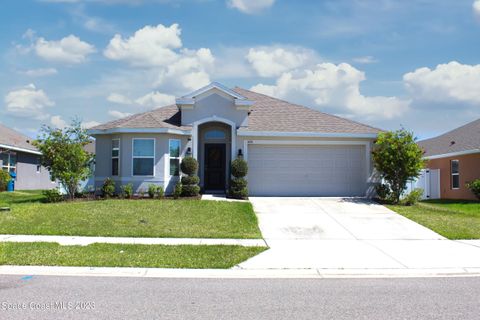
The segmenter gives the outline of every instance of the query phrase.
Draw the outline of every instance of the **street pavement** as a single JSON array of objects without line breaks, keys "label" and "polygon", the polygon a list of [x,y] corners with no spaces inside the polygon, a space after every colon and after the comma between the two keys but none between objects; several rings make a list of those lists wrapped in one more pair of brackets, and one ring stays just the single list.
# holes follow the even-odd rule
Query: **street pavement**
[{"label": "street pavement", "polygon": [[0,319],[191,319],[331,319],[355,319],[382,320],[411,319],[434,320],[451,319],[478,320],[480,313],[480,277],[420,278],[360,279],[180,279],[101,277],[33,276],[0,276]]}]

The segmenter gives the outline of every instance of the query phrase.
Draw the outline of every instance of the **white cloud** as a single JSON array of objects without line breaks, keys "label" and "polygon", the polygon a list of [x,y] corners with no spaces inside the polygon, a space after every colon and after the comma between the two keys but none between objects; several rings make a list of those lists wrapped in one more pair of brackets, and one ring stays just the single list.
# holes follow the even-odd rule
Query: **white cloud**
[{"label": "white cloud", "polygon": [[128,105],[133,103],[133,101],[127,97],[121,94],[116,93],[112,93],[107,97],[107,101],[119,104],[126,104]]},{"label": "white cloud", "polygon": [[175,97],[171,95],[161,93],[157,91],[155,91],[147,94],[135,100],[136,103],[142,106],[151,108],[160,107],[175,103]]},{"label": "white cloud", "polygon": [[109,110],[108,113],[111,116],[117,119],[124,118],[128,116],[132,115],[132,113],[123,112],[115,110]]},{"label": "white cloud", "polygon": [[55,115],[50,118],[50,123],[55,127],[61,129],[65,128],[67,125],[66,121],[63,120],[60,115]]},{"label": "white cloud", "polygon": [[13,115],[24,117],[31,117],[37,119],[44,119],[49,116],[45,111],[45,107],[50,107],[55,105],[54,101],[51,100],[43,90],[39,89],[37,90],[34,84],[28,84],[30,85],[9,92],[5,97],[6,110]]},{"label": "white cloud", "polygon": [[479,19],[480,17],[480,0],[475,0],[472,5],[474,13]]},{"label": "white cloud", "polygon": [[107,97],[107,101],[119,104],[136,106],[137,107],[143,107],[151,109],[151,108],[160,107],[171,104],[175,103],[175,96],[162,93],[157,91],[153,91],[138,98],[134,100],[124,95],[116,93],[111,94]]},{"label": "white cloud", "polygon": [[96,121],[88,121],[86,122],[82,122],[81,127],[82,125],[82,128],[86,129],[99,125],[100,123]]},{"label": "white cloud", "polygon": [[372,56],[363,56],[361,57],[357,57],[352,59],[354,63],[355,62],[361,64],[371,64],[376,63],[379,61]]},{"label": "white cloud", "polygon": [[57,69],[53,68],[40,68],[36,69],[32,69],[24,71],[19,72],[30,77],[42,77],[47,76],[54,75],[58,73]]},{"label": "white cloud", "polygon": [[234,8],[244,13],[249,14],[256,14],[266,9],[271,7],[274,4],[275,0],[228,0],[227,3],[229,7]]},{"label": "white cloud", "polygon": [[135,66],[167,66],[178,59],[178,55],[174,50],[182,47],[182,43],[180,37],[181,31],[178,24],[172,24],[169,28],[160,24],[156,26],[145,26],[144,28],[137,30],[133,36],[124,39],[120,34],[116,34],[110,41],[108,47],[104,50],[104,54],[108,59],[126,61]]},{"label": "white cloud", "polygon": [[258,74],[263,77],[268,77],[279,76],[281,73],[301,67],[319,60],[316,53],[312,50],[300,47],[290,47],[284,48],[277,46],[271,46],[267,47],[263,47],[251,48],[246,56],[246,58]]},{"label": "white cloud", "polygon": [[181,31],[178,24],[172,24],[169,28],[160,24],[156,26],[147,26],[136,31],[132,37],[124,38],[117,33],[111,40],[109,44],[104,51],[104,55],[109,59],[126,62],[132,66],[137,67],[144,67],[156,73],[157,78],[152,87],[156,87],[164,85],[167,90],[172,91],[180,88],[189,90],[193,90],[210,82],[210,73],[213,69],[215,60],[210,50],[206,48],[201,48],[197,50],[182,48]]},{"label": "white cloud", "polygon": [[431,69],[426,67],[420,68],[412,72],[405,74],[403,78],[406,87],[413,99],[417,100],[444,103],[460,102],[480,105],[480,65],[471,65],[461,64],[455,61],[444,64],[437,65],[435,69]]},{"label": "white cloud", "polygon": [[57,41],[48,41],[41,37],[37,39],[34,45],[34,50],[39,57],[51,62],[57,62],[71,64],[77,64],[85,62],[88,55],[93,53],[96,51],[94,46],[86,42],[82,41],[77,37],[72,34]]},{"label": "white cloud", "polygon": [[365,96],[360,93],[360,83],[365,80],[365,76],[363,72],[346,63],[342,63],[337,65],[330,63],[321,63],[311,69],[307,69],[300,71],[283,73],[276,81],[275,85],[270,85],[258,84],[251,89],[255,91],[307,105],[333,109],[343,114],[353,115],[359,115],[369,119],[384,118],[388,119],[400,116],[409,109],[409,101],[399,99],[395,97],[373,96]]}]

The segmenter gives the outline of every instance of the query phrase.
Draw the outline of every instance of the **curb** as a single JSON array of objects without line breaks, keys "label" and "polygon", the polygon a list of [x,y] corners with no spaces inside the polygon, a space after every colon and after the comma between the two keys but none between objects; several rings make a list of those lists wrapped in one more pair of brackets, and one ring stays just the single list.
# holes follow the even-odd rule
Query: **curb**
[{"label": "curb", "polygon": [[322,279],[349,278],[406,278],[429,277],[480,277],[480,268],[456,268],[434,269],[241,269],[237,268],[229,269],[177,269],[155,268],[127,268],[121,267],[117,268],[105,267],[71,267],[49,266],[0,266],[0,275],[27,275],[50,276],[78,276],[101,277],[128,277],[151,278],[209,278],[232,279]]}]

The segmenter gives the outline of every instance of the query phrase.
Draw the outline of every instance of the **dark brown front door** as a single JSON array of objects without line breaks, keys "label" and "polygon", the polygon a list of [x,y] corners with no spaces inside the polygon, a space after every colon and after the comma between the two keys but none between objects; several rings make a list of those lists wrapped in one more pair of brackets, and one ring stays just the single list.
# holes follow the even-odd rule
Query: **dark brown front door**
[{"label": "dark brown front door", "polygon": [[226,148],[225,144],[205,144],[205,170],[204,174],[205,180],[205,184],[204,186],[205,190],[225,190],[225,183],[226,161]]}]

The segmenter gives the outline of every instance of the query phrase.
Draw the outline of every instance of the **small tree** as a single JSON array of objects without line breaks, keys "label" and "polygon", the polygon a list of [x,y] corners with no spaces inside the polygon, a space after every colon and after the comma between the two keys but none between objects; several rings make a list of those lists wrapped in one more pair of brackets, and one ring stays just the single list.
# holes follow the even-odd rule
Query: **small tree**
[{"label": "small tree", "polygon": [[384,180],[386,185],[391,191],[391,200],[395,203],[399,203],[401,195],[406,189],[408,181],[418,177],[425,164],[423,157],[423,151],[416,143],[412,133],[402,129],[392,132],[384,132],[380,133],[374,147],[373,158],[375,168]]},{"label": "small tree", "polygon": [[52,179],[57,180],[63,185],[70,199],[74,199],[76,193],[80,182],[88,177],[90,173],[89,163],[93,155],[84,150],[84,146],[90,143],[90,139],[85,129],[82,128],[80,120],[73,120],[71,126],[61,129],[54,128],[44,125],[41,130],[41,135],[33,143],[39,150],[42,154],[42,165],[46,167],[49,171]]}]

